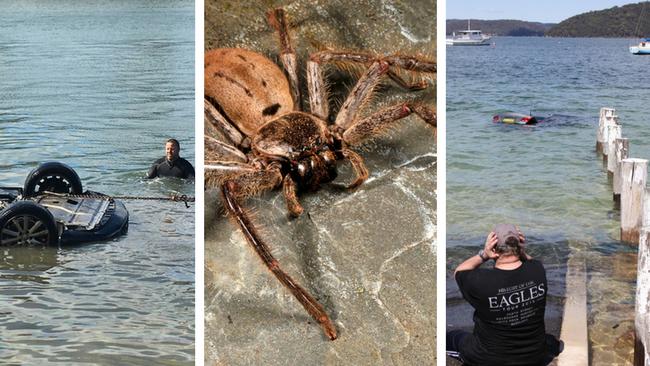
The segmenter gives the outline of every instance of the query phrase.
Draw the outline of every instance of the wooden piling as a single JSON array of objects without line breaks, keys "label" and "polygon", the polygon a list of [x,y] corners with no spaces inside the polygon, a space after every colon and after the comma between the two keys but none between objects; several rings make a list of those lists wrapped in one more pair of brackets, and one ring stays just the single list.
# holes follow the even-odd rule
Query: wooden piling
[{"label": "wooden piling", "polygon": [[641,230],[645,229],[650,232],[650,189],[646,188],[645,193],[643,197],[643,223],[641,226]]},{"label": "wooden piling", "polygon": [[606,165],[609,177],[613,176],[614,170],[616,165],[615,146],[615,140],[621,138],[621,126],[617,124],[610,124],[608,127],[607,141],[604,147],[606,156]]},{"label": "wooden piling", "polygon": [[648,160],[629,158],[621,161],[621,241],[638,244],[640,232],[643,222],[643,211],[645,191],[647,176],[647,166]]},{"label": "wooden piling", "polygon": [[[635,331],[634,366],[646,366],[650,365],[649,343],[650,341],[650,234],[649,227],[645,226],[641,232],[639,243],[637,271],[636,301],[635,304]],[[646,208],[648,203],[646,199]]]},{"label": "wooden piling", "polygon": [[645,362],[646,357],[646,353],[645,348],[641,340],[641,338],[639,334],[635,331],[634,354],[633,366],[648,366]]},{"label": "wooden piling", "polygon": [[620,208],[621,180],[621,161],[629,157],[629,140],[626,138],[619,138],[614,141],[614,146],[615,164],[613,176],[613,199],[615,203],[615,207]]},{"label": "wooden piling", "polygon": [[615,110],[614,108],[602,107],[600,110],[600,119],[604,119],[606,117],[610,117],[614,115],[615,115]]},{"label": "wooden piling", "polygon": [[615,116],[615,109],[604,107],[600,109],[599,121],[599,125],[597,133],[596,144],[596,149],[597,153],[603,153],[603,144],[605,140],[605,136],[607,132],[606,126],[611,122],[611,118]]}]

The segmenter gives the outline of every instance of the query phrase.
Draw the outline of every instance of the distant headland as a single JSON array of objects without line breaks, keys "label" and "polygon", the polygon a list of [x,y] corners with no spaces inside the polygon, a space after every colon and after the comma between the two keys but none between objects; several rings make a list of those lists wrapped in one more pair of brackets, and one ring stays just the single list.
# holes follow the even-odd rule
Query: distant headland
[{"label": "distant headland", "polygon": [[[574,37],[650,37],[650,5],[642,3],[631,4],[579,14],[566,19],[559,23],[543,23],[518,20],[485,20],[471,19],[471,29],[480,29],[485,34],[501,36],[529,36]],[[467,29],[467,19],[450,19],[446,21],[447,34],[461,30]],[[640,17],[643,10],[644,17]]]}]

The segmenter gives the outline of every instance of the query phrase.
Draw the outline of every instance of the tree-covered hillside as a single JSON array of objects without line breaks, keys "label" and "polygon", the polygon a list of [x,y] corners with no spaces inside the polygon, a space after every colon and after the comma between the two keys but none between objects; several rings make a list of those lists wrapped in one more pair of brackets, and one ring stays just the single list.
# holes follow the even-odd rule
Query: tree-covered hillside
[{"label": "tree-covered hillside", "polygon": [[[563,21],[552,28],[546,33],[547,36],[562,37],[641,37],[650,36],[650,4],[646,3],[631,4],[598,11],[592,11],[571,17]],[[643,13],[643,17],[639,16]]]},{"label": "tree-covered hillside", "polygon": [[[487,34],[503,36],[543,36],[547,30],[551,28],[554,24],[549,24],[516,20],[471,20],[471,28],[474,29],[482,30],[483,33]],[[446,21],[446,32],[449,36],[454,32],[467,29],[467,20],[451,19]]]}]

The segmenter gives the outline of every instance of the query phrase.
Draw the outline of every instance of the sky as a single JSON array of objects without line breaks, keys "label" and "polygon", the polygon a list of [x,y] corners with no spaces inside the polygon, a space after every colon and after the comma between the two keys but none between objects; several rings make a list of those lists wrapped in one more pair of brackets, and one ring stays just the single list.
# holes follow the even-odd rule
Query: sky
[{"label": "sky", "polygon": [[641,2],[632,0],[510,0],[446,0],[447,19],[481,19],[485,20],[506,19],[514,19],[528,21],[550,23],[558,23],[572,16],[590,11],[607,9],[612,7]]}]

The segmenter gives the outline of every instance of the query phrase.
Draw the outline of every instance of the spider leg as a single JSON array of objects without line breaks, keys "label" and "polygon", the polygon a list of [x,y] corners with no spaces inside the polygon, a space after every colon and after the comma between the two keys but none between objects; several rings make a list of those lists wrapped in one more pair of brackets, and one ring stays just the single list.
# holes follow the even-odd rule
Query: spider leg
[{"label": "spider leg", "polygon": [[368,178],[369,174],[364,162],[363,158],[355,152],[347,148],[342,148],[341,152],[346,159],[349,160],[356,175],[355,181],[350,184],[347,188],[350,189],[354,188],[362,184]]},{"label": "spider leg", "polygon": [[437,72],[436,62],[424,58],[419,56],[392,55],[386,56],[379,56],[368,53],[358,52],[336,51],[325,50],[314,53],[310,56],[311,60],[319,63],[332,62],[349,62],[366,64],[370,64],[375,61],[382,60],[386,62],[391,66],[397,67],[405,70],[428,73],[433,73]]},{"label": "spider leg", "polygon": [[239,188],[236,193],[240,199],[256,195],[264,191],[271,190],[279,186],[282,181],[282,175],[279,168],[275,166],[264,167],[260,167],[250,164],[228,161],[218,161],[205,161],[204,167],[205,171],[205,187],[211,187],[216,188],[230,181],[238,185]]},{"label": "spider leg", "polygon": [[[310,55],[310,59],[307,63],[307,80],[311,113],[326,121],[329,115],[327,86],[324,80],[322,68],[322,64],[330,62],[349,62],[370,65],[374,62],[381,61],[388,63],[388,65],[411,71],[431,73],[436,72],[436,63],[432,61],[420,57],[393,55],[385,57],[379,57],[370,53],[354,52],[338,52],[326,50],[317,52]],[[392,70],[388,70],[387,73],[390,78],[402,88],[413,91],[425,89],[429,84],[425,81],[411,83],[406,81],[402,77]],[[342,119],[347,117],[341,116]]]},{"label": "spider leg", "polygon": [[437,117],[434,109],[421,104],[404,103],[404,104],[389,106],[355,123],[349,128],[343,132],[343,141],[350,146],[358,145],[369,139],[377,136],[385,131],[395,122],[413,113],[415,113],[436,130],[437,122]]},{"label": "spider leg", "polygon": [[416,104],[409,104],[410,107],[417,115],[434,128],[434,132],[437,132],[437,116],[435,107],[428,107],[423,104],[418,103]]},{"label": "spider leg", "polygon": [[331,340],[335,340],[337,336],[336,330],[322,306],[303,288],[285,272],[281,269],[279,263],[273,256],[268,246],[262,239],[258,233],[250,217],[242,208],[237,199],[238,193],[239,185],[233,181],[227,181],[221,188],[225,206],[227,210],[232,216],[240,228],[246,239],[256,252],[262,261],[275,276],[294,296],[311,316],[315,320],[320,324],[327,337]]},{"label": "spider leg", "polygon": [[304,210],[297,198],[297,193],[296,195],[297,187],[295,181],[289,176],[291,175],[286,175],[283,180],[283,191],[287,206],[289,212],[292,217],[297,217],[301,215]]},{"label": "spider leg", "polygon": [[381,61],[375,61],[361,77],[356,84],[341,107],[336,117],[335,125],[344,130],[347,130],[355,120],[358,113],[366,103],[370,100],[374,89],[381,79],[381,76],[387,72],[389,67],[388,63]]},{"label": "spider leg", "polygon": [[432,60],[428,60],[421,57],[415,56],[396,55],[393,55],[382,58],[391,65],[405,70],[412,71],[430,73],[437,73],[437,64]]},{"label": "spider leg", "polygon": [[213,128],[228,141],[227,142],[236,147],[247,147],[249,144],[248,139],[241,134],[219,111],[211,102],[204,98],[204,122],[207,128]]},{"label": "spider leg", "polygon": [[246,163],[248,159],[245,154],[235,147],[229,144],[220,141],[216,139],[209,136],[204,136],[205,154],[205,161],[213,161],[224,160],[228,161]]},{"label": "spider leg", "polygon": [[278,8],[268,12],[267,15],[269,24],[278,32],[281,50],[280,51],[280,58],[289,81],[294,105],[294,110],[302,111],[300,89],[297,68],[297,57],[295,51],[292,46],[289,31],[289,25],[284,9]]},{"label": "spider leg", "polygon": [[328,93],[327,85],[325,83],[321,66],[318,62],[310,60],[307,63],[307,80],[309,99],[310,109],[311,113],[324,120],[327,121],[329,116]]},{"label": "spider leg", "polygon": [[350,62],[366,64],[370,64],[378,58],[376,55],[370,53],[358,52],[338,51],[324,50],[311,54],[310,58],[311,60],[319,63],[336,62]]},{"label": "spider leg", "polygon": [[398,85],[402,88],[409,91],[416,91],[425,89],[428,87],[428,83],[426,81],[422,80],[418,82],[411,83],[407,81],[402,77],[393,71],[389,70],[387,75]]},{"label": "spider leg", "polygon": [[267,168],[259,168],[254,165],[247,163],[248,157],[235,148],[212,138],[205,136],[205,143],[206,148],[205,157],[205,168],[206,186],[218,186],[228,180],[233,180],[241,187],[238,191],[245,197],[254,195],[262,191],[274,189],[281,184],[283,188],[283,193],[290,216],[297,217],[301,215],[304,210],[297,197],[297,186],[293,179],[287,174],[283,179],[279,166],[272,165]]}]

